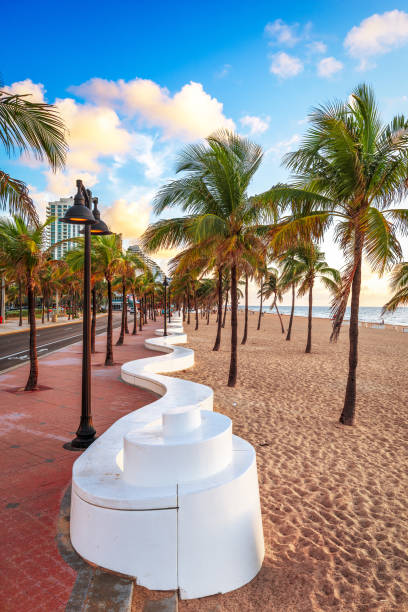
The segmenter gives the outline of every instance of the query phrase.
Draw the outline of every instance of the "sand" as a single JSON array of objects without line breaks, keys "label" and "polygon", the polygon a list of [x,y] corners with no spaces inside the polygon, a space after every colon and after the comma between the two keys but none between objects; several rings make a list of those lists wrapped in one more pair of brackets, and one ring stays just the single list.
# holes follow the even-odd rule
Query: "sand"
[{"label": "sand", "polygon": [[[330,321],[314,318],[312,355],[305,355],[307,319],[295,317],[292,341],[286,342],[275,315],[265,314],[261,331],[256,331],[257,316],[249,314],[249,342],[239,349],[239,382],[233,390],[227,387],[230,329],[225,327],[220,353],[211,351],[215,334],[215,315],[208,327],[201,318],[199,331],[194,331],[194,321],[188,326],[189,344],[196,352],[196,366],[175,375],[211,385],[215,392],[215,409],[233,418],[233,432],[253,443],[257,453],[266,553],[262,570],[251,583],[234,592],[180,603],[179,612],[267,611],[276,612],[354,611],[379,612],[408,610],[408,370],[407,365],[408,335],[389,329],[361,329],[356,426],[352,428],[338,425],[346,382],[348,351],[348,327],[343,328],[338,344],[329,344]],[[243,317],[240,313],[239,340],[242,334]]]}]

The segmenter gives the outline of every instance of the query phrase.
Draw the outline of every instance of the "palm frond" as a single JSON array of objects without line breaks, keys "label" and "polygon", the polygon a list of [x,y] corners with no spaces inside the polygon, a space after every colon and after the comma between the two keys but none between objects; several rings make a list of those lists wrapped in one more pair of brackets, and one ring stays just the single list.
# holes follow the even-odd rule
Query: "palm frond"
[{"label": "palm frond", "polygon": [[8,156],[18,153],[31,152],[39,160],[47,160],[53,170],[64,167],[67,148],[64,124],[55,106],[44,103],[29,101],[25,95],[12,95],[0,90],[0,139]]},{"label": "palm frond", "polygon": [[14,178],[0,170],[0,206],[3,210],[8,209],[11,214],[18,214],[23,215],[28,219],[38,224],[39,220],[38,215],[33,202],[29,196],[28,189],[24,182]]}]

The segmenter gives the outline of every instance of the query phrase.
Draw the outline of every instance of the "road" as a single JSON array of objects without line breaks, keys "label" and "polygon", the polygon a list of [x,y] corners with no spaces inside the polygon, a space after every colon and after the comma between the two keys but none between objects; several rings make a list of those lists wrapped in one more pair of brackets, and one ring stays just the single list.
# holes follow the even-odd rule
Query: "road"
[{"label": "road", "polygon": [[[37,327],[37,350],[40,357],[50,352],[82,340],[82,319],[79,320],[65,325],[53,327]],[[0,335],[0,372],[5,370],[13,366],[21,364],[29,360],[29,355],[28,351],[29,343],[29,331]],[[107,315],[97,318],[96,329],[96,333],[100,334],[106,331]],[[121,314],[113,314],[113,327],[120,326]]]}]

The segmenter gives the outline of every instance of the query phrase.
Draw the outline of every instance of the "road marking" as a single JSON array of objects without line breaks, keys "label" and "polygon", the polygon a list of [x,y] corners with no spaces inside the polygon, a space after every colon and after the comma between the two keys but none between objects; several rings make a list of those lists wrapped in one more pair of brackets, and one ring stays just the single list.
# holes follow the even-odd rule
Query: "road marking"
[{"label": "road marking", "polygon": [[[82,337],[82,333],[76,335],[64,338],[41,345],[37,346],[37,352],[48,351],[45,347],[58,343],[75,338]],[[28,349],[17,352],[0,358],[0,362],[2,360],[15,358],[21,360],[27,358],[28,360]],[[97,328],[95,332],[99,332],[104,330],[104,328]],[[21,358],[16,356],[21,355]],[[27,355],[27,357],[24,356]]]},{"label": "road marking", "polygon": [[[38,346],[37,351],[42,348],[50,345],[82,336],[82,334],[78,334],[73,336],[65,338],[61,338],[61,339]],[[28,352],[28,349],[23,350],[25,351],[21,351],[5,356],[0,359],[11,358],[18,355],[25,354]]]}]

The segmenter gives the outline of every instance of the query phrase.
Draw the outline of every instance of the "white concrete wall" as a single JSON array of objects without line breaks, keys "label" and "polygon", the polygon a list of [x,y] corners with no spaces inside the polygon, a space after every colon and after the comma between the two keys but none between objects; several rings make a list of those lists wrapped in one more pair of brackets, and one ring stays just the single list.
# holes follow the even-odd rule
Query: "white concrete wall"
[{"label": "white concrete wall", "polygon": [[73,486],[71,520],[71,541],[80,555],[99,566],[135,577],[138,583],[150,589],[165,590],[180,589],[181,598],[195,598],[236,589],[251,580],[262,566],[264,549],[255,452],[251,445],[232,434],[231,421],[223,415],[212,413],[213,393],[209,387],[162,374],[190,367],[195,363],[193,350],[174,345],[186,342],[181,320],[174,315],[168,337],[152,338],[145,341],[146,348],[167,354],[130,362],[122,365],[122,377],[127,383],[152,390],[161,395],[160,399],[118,420],[78,458],[73,467]]}]

